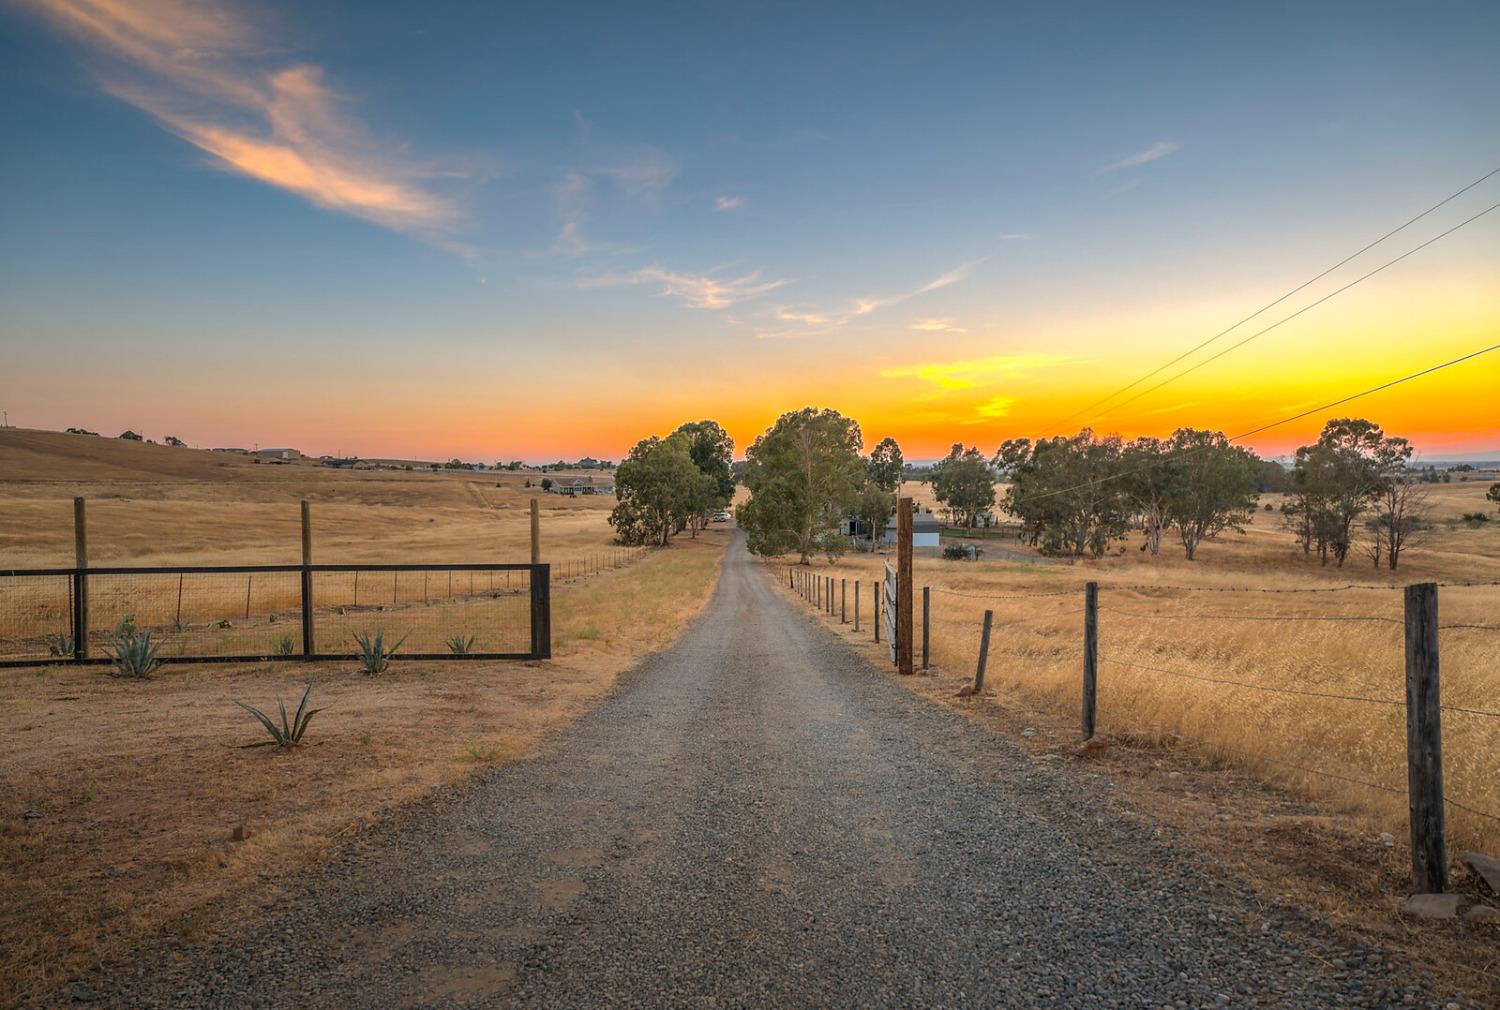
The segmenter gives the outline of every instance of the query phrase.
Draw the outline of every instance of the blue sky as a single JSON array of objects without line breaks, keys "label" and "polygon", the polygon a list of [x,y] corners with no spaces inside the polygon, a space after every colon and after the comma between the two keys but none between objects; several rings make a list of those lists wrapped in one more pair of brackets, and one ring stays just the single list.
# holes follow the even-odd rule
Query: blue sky
[{"label": "blue sky", "polygon": [[[1500,5],[1474,4],[1122,5],[752,5],[191,4],[181,0],[26,0],[0,9],[0,212],[0,333],[9,361],[0,394],[23,424],[176,425],[209,441],[356,442],[361,452],[611,453],[683,416],[723,413],[743,440],[783,409],[821,401],[874,413],[871,423],[940,445],[939,420],[991,439],[1022,430],[1243,314],[1500,163]],[[1464,313],[1451,327],[1492,328],[1500,213],[1468,227],[1341,316],[1315,318],[1308,340],[1347,331],[1415,291]],[[975,397],[913,404],[880,373],[1001,358]],[[1496,179],[1433,229],[1500,200]],[[589,422],[555,407],[559,394],[589,403]],[[1482,417],[1450,441],[1484,438]],[[382,413],[366,402],[374,394],[402,404]],[[1330,336],[1330,362],[1347,351]]]}]

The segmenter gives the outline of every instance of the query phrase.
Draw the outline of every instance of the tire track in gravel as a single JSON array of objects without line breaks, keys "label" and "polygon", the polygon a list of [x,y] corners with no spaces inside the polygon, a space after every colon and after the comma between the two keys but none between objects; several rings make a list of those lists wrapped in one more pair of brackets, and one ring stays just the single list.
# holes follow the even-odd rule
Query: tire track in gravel
[{"label": "tire track in gravel", "polygon": [[485,772],[465,787],[424,803],[335,862],[299,876],[286,911],[273,910],[240,937],[115,975],[98,998],[112,1006],[209,1008],[618,1007],[1329,1007],[1446,1006],[1377,949],[1348,947],[1199,874],[1168,835],[1117,808],[1102,776],[1032,761],[990,732],[910,694],[776,594],[736,537],[709,607],[677,644],[626,674],[611,697],[525,760]]}]

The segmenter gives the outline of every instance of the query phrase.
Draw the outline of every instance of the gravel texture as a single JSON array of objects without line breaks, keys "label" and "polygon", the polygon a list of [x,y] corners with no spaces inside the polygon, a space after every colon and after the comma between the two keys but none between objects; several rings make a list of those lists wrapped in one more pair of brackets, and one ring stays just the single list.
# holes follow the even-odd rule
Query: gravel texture
[{"label": "gravel texture", "polygon": [[525,760],[491,770],[381,828],[338,860],[294,879],[286,903],[236,939],[143,963],[72,993],[99,1005],[185,1008],[604,1007],[1002,1007],[1037,1008],[1477,1006],[1470,999],[1436,998],[1419,978],[1375,949],[1346,946],[1313,923],[1285,917],[1200,874],[1170,834],[1118,808],[1106,779],[1078,765],[1032,761],[991,732],[911,695],[779,596],[736,538],[711,603],[678,644],[627,674],[611,697]]}]

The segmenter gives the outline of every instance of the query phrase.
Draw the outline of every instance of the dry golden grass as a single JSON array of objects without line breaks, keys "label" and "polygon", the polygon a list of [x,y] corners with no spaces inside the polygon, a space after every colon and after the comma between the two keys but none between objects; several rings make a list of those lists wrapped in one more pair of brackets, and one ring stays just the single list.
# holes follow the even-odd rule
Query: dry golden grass
[{"label": "dry golden grass", "polygon": [[[728,537],[722,528],[584,576],[584,559],[607,555],[610,533],[604,518],[614,499],[542,496],[544,560],[554,563],[554,661],[540,663],[398,661],[381,677],[365,678],[349,663],[163,667],[150,681],[116,681],[95,668],[42,667],[0,671],[0,807],[0,992],[35,999],[84,968],[111,960],[166,928],[185,935],[215,928],[216,915],[248,887],[265,893],[281,873],[322,857],[339,837],[477,766],[514,759],[598,698],[633,660],[670,642],[708,599]],[[71,497],[90,498],[91,557],[100,564],[293,563],[299,560],[297,499],[313,499],[318,562],[459,562],[528,560],[527,491],[510,475],[365,473],[257,465],[200,452],[12,430],[0,431],[0,567],[71,565]],[[360,589],[397,600],[320,613],[321,636],[405,621],[434,642],[440,633],[474,630],[523,596],[479,585],[450,601],[434,583],[424,605],[417,583],[396,585],[386,573]],[[322,712],[299,751],[247,748],[264,733],[232,700],[267,707],[279,696],[294,703],[309,679]],[[294,604],[269,585],[251,598],[251,619],[224,633],[264,637],[295,629]],[[165,589],[148,586],[105,606],[132,606],[143,623],[174,602],[175,584]],[[205,607],[231,595],[244,607],[244,582],[198,595]],[[322,599],[353,588],[328,585]]]},{"label": "dry golden grass", "polygon": [[[1500,581],[1500,529],[1440,525],[1424,545],[1410,551],[1397,575],[1353,561],[1342,570],[1303,560],[1290,536],[1265,523],[1205,545],[1191,564],[1170,544],[1154,560],[1129,545],[1125,553],[1075,564],[1027,562],[1033,552],[1015,542],[982,542],[989,555],[978,562],[952,562],[929,556],[916,558],[916,585],[932,587],[932,662],[956,683],[973,676],[984,609],[995,613],[986,684],[1001,700],[1073,715],[1078,710],[1081,673],[1082,585],[1091,580],[1101,583],[1098,731],[1193,751],[1202,757],[1251,770],[1257,775],[1404,838],[1406,818],[1406,757],[1401,586],[1418,581]],[[1500,713],[1500,631],[1448,628],[1441,638],[1446,777],[1449,811],[1452,850],[1500,847],[1500,823],[1463,808],[1500,815],[1500,718],[1456,711],[1458,707]],[[1500,585],[1440,590],[1440,623],[1500,625]],[[868,622],[874,582],[887,555],[851,554],[832,567],[818,560],[814,572],[863,581],[863,619]],[[1455,514],[1483,507],[1483,485],[1454,485],[1435,490],[1436,504]],[[1390,588],[1273,594],[1215,591],[1235,588],[1324,589],[1348,583],[1368,583]],[[784,586],[785,565],[769,572]]]}]

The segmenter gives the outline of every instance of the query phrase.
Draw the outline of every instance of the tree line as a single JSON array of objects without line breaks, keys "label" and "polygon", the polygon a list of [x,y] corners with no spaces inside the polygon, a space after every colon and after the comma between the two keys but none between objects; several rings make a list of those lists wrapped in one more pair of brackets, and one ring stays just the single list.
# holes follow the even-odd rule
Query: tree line
[{"label": "tree line", "polygon": [[[1305,554],[1341,566],[1359,546],[1375,565],[1397,569],[1401,555],[1427,527],[1426,477],[1411,465],[1412,445],[1362,418],[1329,420],[1315,441],[1296,450],[1289,468],[1233,443],[1222,432],[1183,427],[1167,438],[1101,436],[1086,428],[1075,435],[1005,440],[992,455],[959,442],[924,474],[954,524],[970,528],[992,520],[996,505],[1017,520],[1020,538],[1048,555],[1099,556],[1134,533],[1142,534],[1141,550],[1158,556],[1169,539],[1178,541],[1188,561],[1196,558],[1200,544],[1230,530],[1242,533],[1266,491],[1282,492],[1281,518]],[[866,454],[860,425],[835,410],[809,407],[785,413],[748,448],[743,463],[732,462],[734,444],[720,424],[707,420],[685,424],[664,439],[653,436],[638,443],[616,473],[618,503],[610,519],[624,543],[664,544],[684,528],[696,533],[711,512],[728,506],[738,477],[750,492],[736,514],[750,550],[761,555],[797,554],[804,564],[819,553],[834,560],[852,546],[846,523],[854,518],[872,543],[887,527],[902,479],[910,474],[896,439],[885,437]]]}]

